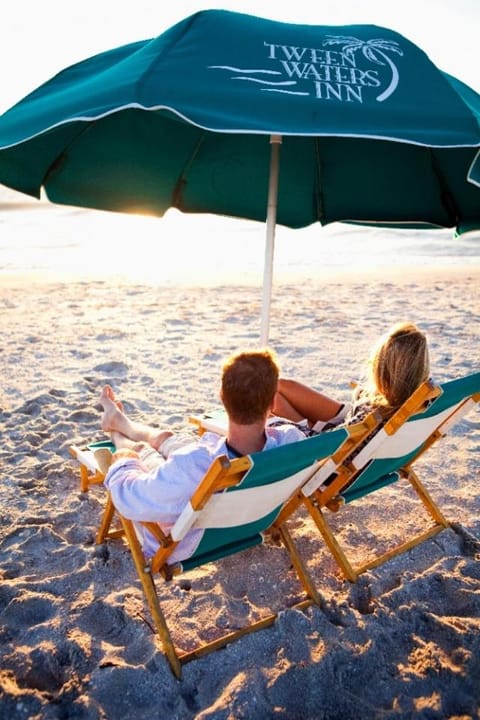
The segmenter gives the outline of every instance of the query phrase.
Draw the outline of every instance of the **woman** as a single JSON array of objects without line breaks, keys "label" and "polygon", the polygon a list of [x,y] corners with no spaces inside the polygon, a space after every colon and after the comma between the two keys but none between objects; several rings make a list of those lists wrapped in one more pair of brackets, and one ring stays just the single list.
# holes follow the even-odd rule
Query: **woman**
[{"label": "woman", "polygon": [[413,324],[406,321],[395,325],[379,340],[372,350],[366,369],[366,381],[355,388],[351,402],[344,405],[337,401],[295,380],[280,378],[273,408],[274,414],[301,424],[305,429],[305,435],[316,434],[341,424],[347,425],[362,420],[367,414],[376,409],[380,411],[384,420],[388,419],[429,376],[429,359],[426,336]]}]

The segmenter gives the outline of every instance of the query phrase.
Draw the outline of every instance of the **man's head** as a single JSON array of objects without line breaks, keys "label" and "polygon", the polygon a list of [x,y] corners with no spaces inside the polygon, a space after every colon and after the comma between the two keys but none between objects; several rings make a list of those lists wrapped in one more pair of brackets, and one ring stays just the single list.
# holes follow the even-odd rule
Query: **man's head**
[{"label": "man's head", "polygon": [[222,373],[221,399],[231,420],[240,425],[247,425],[265,419],[272,406],[277,387],[279,375],[279,367],[273,351],[265,350],[239,352],[233,355],[224,362]]}]

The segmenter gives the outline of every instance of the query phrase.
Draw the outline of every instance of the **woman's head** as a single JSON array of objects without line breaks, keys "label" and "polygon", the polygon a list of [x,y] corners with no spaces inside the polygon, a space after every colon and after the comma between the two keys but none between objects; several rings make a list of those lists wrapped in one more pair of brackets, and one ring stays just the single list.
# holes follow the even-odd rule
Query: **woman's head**
[{"label": "woman's head", "polygon": [[418,388],[421,383],[428,379],[430,371],[426,336],[413,324],[408,322],[402,322],[393,326],[379,341],[373,350],[369,363],[370,392],[376,395],[376,401],[381,405],[387,406],[394,411]]}]

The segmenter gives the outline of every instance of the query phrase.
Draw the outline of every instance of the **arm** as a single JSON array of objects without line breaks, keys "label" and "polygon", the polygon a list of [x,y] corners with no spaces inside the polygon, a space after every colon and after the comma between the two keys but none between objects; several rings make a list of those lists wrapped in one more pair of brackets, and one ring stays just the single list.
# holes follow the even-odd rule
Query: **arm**
[{"label": "arm", "polygon": [[284,378],[280,378],[277,391],[274,402],[273,411],[275,414],[297,422],[305,418],[312,424],[319,420],[326,421],[331,419],[340,411],[342,404],[317,391],[312,388],[297,381]]},{"label": "arm", "polygon": [[[110,492],[114,505],[122,515],[130,519],[139,521],[144,520],[169,524],[174,522],[193,493],[203,476],[202,468],[199,463],[197,453],[174,455],[168,461],[161,460],[156,468],[148,471],[137,456],[122,456],[124,451],[120,451],[119,459],[114,453],[114,460],[105,478],[104,484]],[[206,464],[208,468],[208,458]]]}]

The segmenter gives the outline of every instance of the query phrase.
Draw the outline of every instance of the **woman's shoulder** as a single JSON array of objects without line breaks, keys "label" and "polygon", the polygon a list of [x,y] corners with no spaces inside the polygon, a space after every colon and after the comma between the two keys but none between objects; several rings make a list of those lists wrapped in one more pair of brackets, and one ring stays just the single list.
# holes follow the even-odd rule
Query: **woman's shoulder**
[{"label": "woman's shoulder", "polygon": [[345,420],[345,424],[350,424],[361,421],[370,413],[374,411],[377,407],[376,403],[371,398],[365,388],[359,385],[354,390],[352,394],[351,406]]}]

